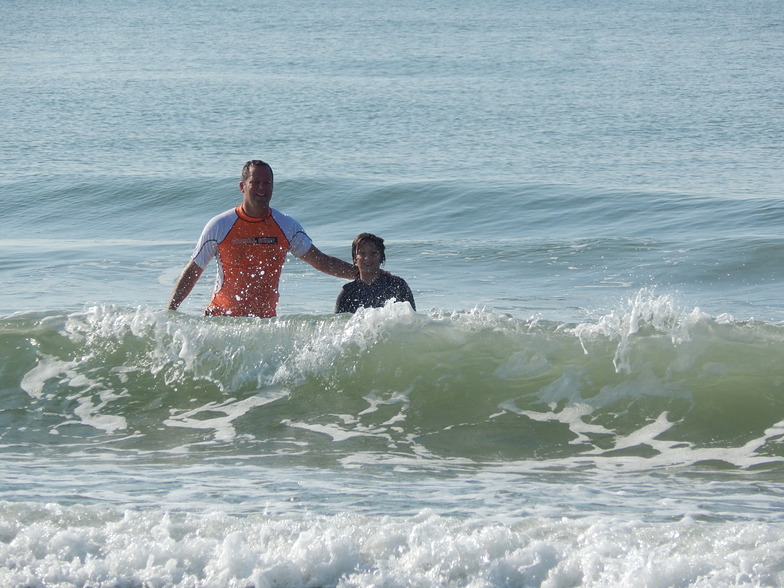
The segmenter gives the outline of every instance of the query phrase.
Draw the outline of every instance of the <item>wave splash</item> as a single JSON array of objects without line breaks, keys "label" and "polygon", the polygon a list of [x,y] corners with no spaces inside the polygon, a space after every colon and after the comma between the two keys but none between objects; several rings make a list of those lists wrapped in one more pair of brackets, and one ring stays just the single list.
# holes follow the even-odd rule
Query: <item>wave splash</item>
[{"label": "wave splash", "polygon": [[784,460],[784,408],[782,404],[784,329],[773,323],[737,322],[728,316],[713,318],[698,310],[679,310],[673,298],[642,289],[623,308],[579,324],[552,323],[535,318],[523,320],[477,308],[470,311],[414,313],[406,303],[361,311],[355,315],[283,316],[271,320],[207,319],[140,308],[93,306],[69,315],[48,313],[12,315],[0,323],[3,352],[4,444],[51,448],[148,452],[232,451],[355,461],[369,455],[377,459],[460,460],[469,463],[532,461],[540,466],[563,467],[609,464],[648,468],[701,463],[742,468],[773,467]]}]

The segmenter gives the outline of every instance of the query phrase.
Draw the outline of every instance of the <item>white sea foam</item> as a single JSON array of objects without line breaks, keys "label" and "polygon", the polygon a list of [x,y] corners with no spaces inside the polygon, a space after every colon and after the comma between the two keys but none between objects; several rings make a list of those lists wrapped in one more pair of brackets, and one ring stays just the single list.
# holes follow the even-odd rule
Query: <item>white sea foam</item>
[{"label": "white sea foam", "polygon": [[19,386],[33,398],[39,398],[43,396],[44,391],[44,387],[47,381],[68,372],[70,362],[61,361],[51,357],[41,356],[36,366],[27,371],[23,376]]},{"label": "white sea foam", "polygon": [[347,514],[330,517],[309,515],[280,517],[257,514],[238,518],[219,513],[179,515],[156,511],[115,513],[110,510],[80,509],[5,503],[1,512],[0,583],[7,586],[30,585],[158,585],[199,587],[294,586],[567,586],[707,586],[777,585],[784,581],[784,538],[779,527],[748,523],[709,525],[686,518],[655,526],[641,521],[588,517],[575,519],[524,517],[509,525],[474,519],[455,519],[426,511],[411,517],[370,517]]},{"label": "white sea foam", "polygon": [[[192,409],[182,411],[175,409],[171,409],[171,416],[163,422],[165,426],[174,427],[213,430],[215,441],[230,441],[236,437],[236,430],[232,425],[232,421],[247,414],[250,410],[275,401],[286,396],[288,392],[283,389],[268,389],[256,395],[241,400],[230,398],[220,403],[210,402]],[[215,413],[219,413],[224,416],[211,416]]]}]

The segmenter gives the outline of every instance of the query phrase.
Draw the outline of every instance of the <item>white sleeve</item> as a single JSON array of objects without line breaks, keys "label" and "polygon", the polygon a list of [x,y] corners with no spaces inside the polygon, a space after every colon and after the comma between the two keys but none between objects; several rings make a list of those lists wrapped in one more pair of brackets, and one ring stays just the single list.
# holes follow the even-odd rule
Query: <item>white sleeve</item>
[{"label": "white sleeve", "polygon": [[273,218],[283,231],[289,242],[289,252],[300,259],[312,247],[312,241],[298,221],[273,209],[272,212]]},{"label": "white sleeve", "polygon": [[234,209],[232,209],[214,217],[208,222],[204,228],[193,252],[191,258],[200,268],[204,269],[217,254],[219,244],[226,236],[238,218]]}]

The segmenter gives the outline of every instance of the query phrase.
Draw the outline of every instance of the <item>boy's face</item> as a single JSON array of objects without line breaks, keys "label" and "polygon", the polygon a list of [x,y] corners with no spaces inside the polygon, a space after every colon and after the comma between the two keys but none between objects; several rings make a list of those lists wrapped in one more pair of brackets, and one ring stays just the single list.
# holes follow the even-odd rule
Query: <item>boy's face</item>
[{"label": "boy's face", "polygon": [[359,245],[356,250],[354,261],[361,272],[376,272],[379,270],[381,263],[381,252],[373,243],[365,242]]}]

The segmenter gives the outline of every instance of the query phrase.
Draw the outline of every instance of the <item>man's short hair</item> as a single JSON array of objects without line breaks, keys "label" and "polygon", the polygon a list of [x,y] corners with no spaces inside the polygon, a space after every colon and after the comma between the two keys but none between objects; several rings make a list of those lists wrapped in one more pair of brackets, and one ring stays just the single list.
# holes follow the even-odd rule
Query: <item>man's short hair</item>
[{"label": "man's short hair", "polygon": [[245,163],[242,169],[241,181],[246,182],[251,174],[251,169],[255,167],[267,167],[272,175],[272,167],[267,163],[261,160],[250,160]]}]

